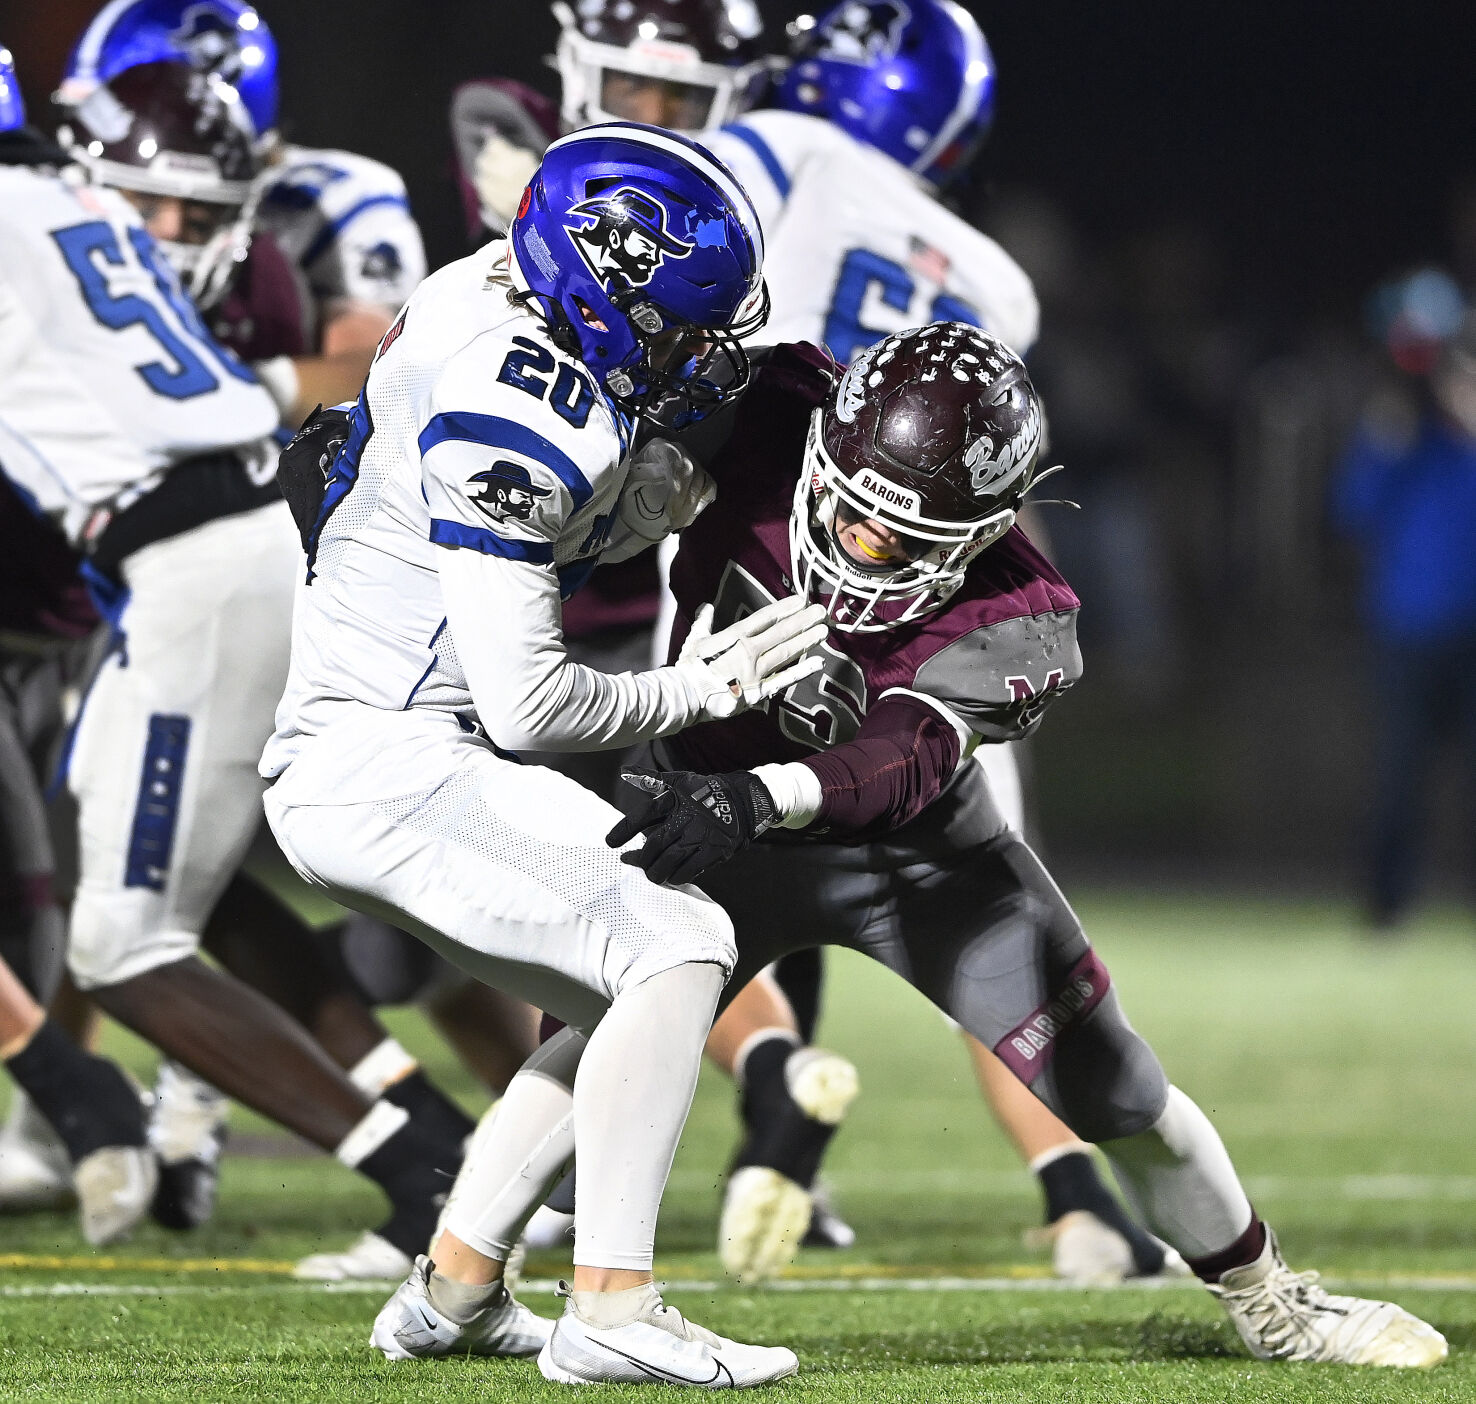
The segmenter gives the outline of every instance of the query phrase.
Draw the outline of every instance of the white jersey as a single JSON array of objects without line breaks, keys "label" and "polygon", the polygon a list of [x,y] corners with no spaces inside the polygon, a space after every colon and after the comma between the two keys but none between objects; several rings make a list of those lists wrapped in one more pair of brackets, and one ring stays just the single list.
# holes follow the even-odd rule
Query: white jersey
[{"label": "white jersey", "polygon": [[421,235],[410,210],[403,181],[390,167],[369,158],[342,151],[287,146],[282,162],[273,168],[256,215],[256,225],[268,232],[302,272],[319,311],[357,302],[397,312],[426,274],[426,261]]},{"label": "white jersey", "polygon": [[671,670],[646,675],[653,683],[611,678],[567,663],[562,647],[559,603],[589,575],[609,541],[627,471],[630,425],[595,386],[581,363],[554,345],[536,316],[509,301],[505,243],[499,241],[438,271],[421,285],[380,345],[335,472],[295,613],[292,672],[262,769],[269,777],[284,770],[305,742],[345,716],[345,703],[392,713],[424,709],[454,717],[468,728],[480,719],[492,741],[514,750],[545,726],[565,736],[568,749],[617,744],[631,726],[643,733],[689,722],[701,703]]},{"label": "white jersey", "polygon": [[54,519],[75,543],[103,509],[120,510],[157,484],[174,464],[197,455],[235,448],[265,475],[275,460],[265,439],[277,425],[277,408],[252,373],[210,336],[131,206],[118,193],[75,183],[47,167],[0,165],[0,466],[36,509]]},{"label": "white jersey", "polygon": [[1029,278],[997,243],[939,204],[901,164],[822,119],[795,113],[765,110],[745,114],[738,122],[704,135],[701,141],[734,171],[754,201],[765,233],[765,272],[774,308],[761,338],[767,345],[802,340],[825,346],[842,363],[891,332],[940,320],[959,320],[985,329],[1023,356],[1037,337],[1038,306]]}]

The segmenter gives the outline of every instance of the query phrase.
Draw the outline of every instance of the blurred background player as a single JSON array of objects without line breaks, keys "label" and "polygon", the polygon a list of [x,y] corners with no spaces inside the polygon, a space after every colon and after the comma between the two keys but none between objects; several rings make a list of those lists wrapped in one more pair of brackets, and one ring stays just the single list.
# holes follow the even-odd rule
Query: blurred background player
[{"label": "blurred background player", "polygon": [[200,931],[258,823],[260,792],[251,756],[270,724],[272,683],[283,673],[296,540],[268,468],[276,409],[248,369],[210,337],[130,205],[115,193],[62,175],[65,154],[37,133],[23,129],[5,143],[0,225],[4,282],[4,384],[0,388],[0,461],[22,499],[85,556],[82,569],[112,629],[111,648],[88,692],[70,756],[68,781],[80,807],[80,873],[67,954],[74,976],[115,1017],[245,1101],[356,1165],[386,1188],[396,1211],[385,1229],[409,1246],[419,1245],[434,1218],[437,1172],[457,1163],[460,1149],[410,1125],[409,1112],[362,1095],[282,1011],[197,958]]},{"label": "blurred background player", "polygon": [[[293,429],[316,404],[334,404],[357,394],[377,342],[426,270],[424,249],[399,175],[380,162],[348,152],[301,147],[285,142],[278,131],[277,51],[274,39],[257,10],[237,0],[136,0],[104,7],[76,44],[57,97],[64,110],[74,112],[95,89],[132,69],[163,62],[183,63],[196,72],[220,80],[236,92],[254,139],[255,176],[244,205],[233,192],[191,185],[186,167],[159,162],[158,180],[140,178],[140,165],[110,174],[133,192],[152,231],[191,266],[180,270],[201,303],[214,305],[249,252],[251,239],[265,234],[286,259],[305,290],[301,351],[256,347],[252,365],[279,405],[283,422]],[[250,343],[253,328],[243,326],[237,333]]]},{"label": "blurred background player", "polygon": [[[242,5],[145,2],[105,8],[73,50],[61,92],[64,143],[94,181],[120,190],[135,205],[220,341],[250,363],[293,425],[316,401],[349,398],[357,391],[375,343],[424,269],[424,255],[397,176],[379,163],[342,153],[288,148],[276,136],[276,53],[271,34],[254,10]],[[213,917],[206,943],[228,968],[276,999],[310,1028],[371,1098],[395,1083],[397,1097],[449,1134],[464,1135],[471,1123],[425,1081],[414,1060],[368,1015],[331,943],[319,942],[281,902],[237,879]],[[210,1214],[226,1105],[217,1092],[175,1064],[161,1067],[150,1129],[166,1163],[156,1217],[173,1227],[190,1227]],[[407,1263],[370,1235],[344,1255],[319,1255],[301,1266],[310,1275],[398,1274]]]},{"label": "blurred background player", "polygon": [[1361,884],[1364,914],[1373,931],[1391,932],[1408,918],[1416,893],[1438,758],[1444,747],[1459,751],[1467,820],[1476,819],[1476,324],[1452,278],[1428,267],[1381,288],[1372,301],[1381,339],[1400,375],[1399,390],[1375,396],[1346,451],[1333,482],[1332,513],[1335,525],[1360,551],[1364,573],[1362,612],[1369,650],[1368,683],[1380,725],[1371,770],[1374,780],[1372,819]]},{"label": "blurred background player", "polygon": [[[106,1244],[125,1233],[150,1208],[157,1180],[156,1160],[147,1145],[142,1107],[132,1084],[109,1063],[84,1052],[44,1011],[60,980],[65,950],[65,917],[56,895],[56,861],[41,782],[60,741],[61,694],[80,666],[97,619],[76,575],[78,558],[55,529],[35,516],[0,468],[0,1055],[16,1085],[17,1117],[43,1120],[55,1133],[55,1154],[39,1161],[26,1144],[0,1142],[0,1178],[24,1203],[55,1203],[57,1180],[75,1188],[87,1241]],[[0,162],[34,148],[8,50],[0,47]]]},{"label": "blurred background player", "polygon": [[[820,344],[842,365],[889,332],[945,319],[980,326],[1024,356],[1036,340],[1039,309],[1029,279],[1004,249],[942,204],[942,191],[964,173],[992,125],[997,68],[987,43],[972,15],[950,0],[915,0],[907,6],[847,0],[820,15],[795,21],[790,56],[765,107],[703,137],[752,192],[768,237],[774,313],[766,338]],[[991,1108],[1040,1182],[1056,1270],[1075,1281],[1107,1281],[1163,1270],[1164,1250],[1126,1215],[1102,1182],[1085,1146],[1010,1076],[989,1051],[970,1039],[970,1053]],[[809,1168],[834,1127],[795,1104],[786,1075],[797,1023],[760,983],[715,1029],[714,1053],[741,1083],[748,1134],[736,1166]],[[797,1007],[799,1042],[810,1044],[818,1010],[819,952],[806,952],[778,968],[779,982]],[[1009,744],[993,743],[976,753],[1012,826],[1025,828],[1018,767]],[[773,1197],[752,1174],[731,1181],[725,1213],[733,1225],[766,1213]],[[822,1198],[813,1243],[846,1239]],[[740,1239],[767,1242],[773,1235],[750,1223]],[[807,1148],[785,1153],[780,1125]],[[752,1213],[741,1202],[746,1185],[756,1186]],[[811,1052],[801,1051],[795,1064],[816,1070]]]}]

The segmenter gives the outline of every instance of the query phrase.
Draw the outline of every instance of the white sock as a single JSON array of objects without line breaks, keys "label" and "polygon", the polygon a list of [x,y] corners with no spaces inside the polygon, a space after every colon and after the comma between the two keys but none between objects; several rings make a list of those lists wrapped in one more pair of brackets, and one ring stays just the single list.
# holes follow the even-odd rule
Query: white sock
[{"label": "white sock", "polygon": [[661,1297],[654,1283],[644,1283],[632,1288],[615,1291],[575,1291],[571,1293],[575,1314],[587,1324],[598,1329],[614,1329],[650,1315],[654,1308],[661,1304]]},{"label": "white sock", "polygon": [[360,1091],[370,1098],[378,1098],[387,1087],[400,1080],[416,1069],[418,1063],[396,1039],[387,1036],[349,1070],[348,1077]]},{"label": "white sock", "polygon": [[490,1257],[505,1262],[530,1217],[568,1165],[574,1151],[573,1084],[586,1039],[567,1028],[536,1050],[512,1079],[502,1099],[487,1113],[493,1121],[478,1130],[452,1190],[443,1226],[465,1244]]},{"label": "white sock", "polygon": [[1190,1098],[1176,1087],[1170,1087],[1166,1110],[1150,1130],[1131,1137],[1100,1143],[1131,1206],[1153,1231],[1187,1258],[1204,1257],[1224,1250],[1244,1233],[1254,1214],[1224,1146],[1212,1123]]},{"label": "white sock", "polygon": [[578,1179],[574,1263],[580,1265],[648,1271],[652,1266],[657,1212],[695,1089],[702,1053],[725,976],[720,966],[691,963],[667,970],[618,995],[591,1036],[574,1087]]}]

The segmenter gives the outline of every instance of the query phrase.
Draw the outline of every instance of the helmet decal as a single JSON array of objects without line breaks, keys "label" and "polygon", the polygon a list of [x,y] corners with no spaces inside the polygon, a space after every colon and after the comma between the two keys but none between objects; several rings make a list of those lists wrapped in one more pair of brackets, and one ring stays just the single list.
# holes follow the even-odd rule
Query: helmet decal
[{"label": "helmet decal", "polygon": [[213,72],[227,81],[239,76],[241,66],[240,43],[235,26],[213,5],[202,3],[189,6],[182,14],[179,26],[171,32],[170,37],[197,72]]},{"label": "helmet decal", "polygon": [[839,61],[869,65],[894,57],[899,49],[902,32],[911,17],[909,8],[898,0],[854,0],[836,11],[821,25],[826,57]]},{"label": "helmet decal", "polygon": [[1040,445],[1042,422],[1039,401],[1015,387],[1003,392],[998,403],[1002,405],[1008,400],[1017,400],[1025,418],[1006,436],[997,436],[986,432],[969,445],[964,454],[963,463],[970,471],[971,486],[977,494],[988,488],[998,489],[1020,473],[1037,455]]},{"label": "helmet decal", "polygon": [[566,223],[572,241],[592,273],[607,289],[623,283],[633,288],[647,285],[667,256],[677,259],[686,258],[695,246],[668,233],[665,207],[649,193],[627,184],[608,191],[611,181],[601,178],[588,182],[585,199],[569,210],[579,221]]}]

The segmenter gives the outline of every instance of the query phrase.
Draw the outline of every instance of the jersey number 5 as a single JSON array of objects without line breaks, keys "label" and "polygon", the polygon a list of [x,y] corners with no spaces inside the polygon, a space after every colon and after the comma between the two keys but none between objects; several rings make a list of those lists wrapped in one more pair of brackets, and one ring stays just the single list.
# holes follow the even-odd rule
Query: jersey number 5
[{"label": "jersey number 5", "polygon": [[158,344],[165,356],[134,367],[141,378],[156,393],[181,401],[218,390],[220,382],[209,365],[210,358],[236,378],[255,384],[254,375],[208,336],[195,309],[182,294],[172,273],[161,265],[156,245],[142,229],[128,230],[130,250],[149,277],[162,300],[178,320],[181,330],[173,329],[159,304],[136,292],[117,294],[111,290],[106,270],[125,271],[130,263],[112,226],[101,220],[54,231],[53,236],[95,319],[113,331],[141,325]]},{"label": "jersey number 5", "polygon": [[[981,322],[977,311],[960,300],[943,293],[936,294],[929,306],[912,306],[919,299],[916,281],[902,266],[870,250],[859,248],[849,251],[841,265],[823,335],[824,344],[840,363],[849,363],[859,351],[879,341],[890,332],[935,321],[960,321],[977,327]],[[889,318],[882,309],[891,309],[901,316]],[[870,324],[872,318],[886,323],[879,327]]]}]

